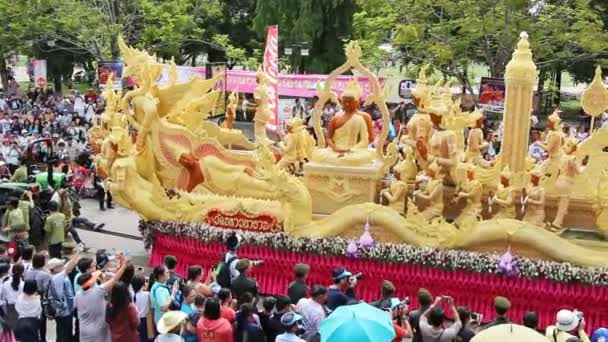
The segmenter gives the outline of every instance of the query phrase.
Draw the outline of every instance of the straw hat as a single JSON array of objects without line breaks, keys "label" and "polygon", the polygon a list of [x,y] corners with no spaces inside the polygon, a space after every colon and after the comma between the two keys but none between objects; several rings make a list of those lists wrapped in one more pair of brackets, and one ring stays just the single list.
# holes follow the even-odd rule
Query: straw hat
[{"label": "straw hat", "polygon": [[579,325],[580,319],[576,312],[568,310],[560,310],[556,316],[556,328],[560,330],[568,332],[573,330]]},{"label": "straw hat", "polygon": [[188,316],[187,314],[181,311],[167,311],[160,319],[157,324],[157,329],[160,334],[165,334],[171,331],[184,322]]}]

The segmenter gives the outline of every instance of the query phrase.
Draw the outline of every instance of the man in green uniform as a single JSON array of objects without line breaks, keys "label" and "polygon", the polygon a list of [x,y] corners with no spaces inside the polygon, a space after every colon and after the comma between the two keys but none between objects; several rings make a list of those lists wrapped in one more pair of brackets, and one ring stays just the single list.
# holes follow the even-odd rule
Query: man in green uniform
[{"label": "man in green uniform", "polygon": [[11,177],[10,180],[11,182],[20,183],[25,183],[27,180],[28,175],[27,172],[27,167],[25,164],[25,160],[21,158],[20,162],[20,166],[16,169],[14,173]]},{"label": "man in green uniform", "polygon": [[62,245],[65,240],[66,224],[65,214],[58,212],[58,203],[54,201],[50,201],[47,206],[51,214],[46,219],[44,230],[46,232],[48,243],[49,254],[51,258],[61,258]]},{"label": "man in green uniform", "polygon": [[28,191],[25,191],[22,196],[21,200],[19,200],[18,208],[22,211],[25,226],[28,232],[30,230],[29,217],[30,209],[34,207],[34,203],[32,197],[32,193]]},{"label": "man in green uniform", "polygon": [[19,208],[19,199],[12,199],[7,210],[3,219],[3,224],[4,228],[3,231],[6,235],[3,237],[9,241],[13,239],[15,227],[19,225],[23,225],[24,221],[23,212]]}]

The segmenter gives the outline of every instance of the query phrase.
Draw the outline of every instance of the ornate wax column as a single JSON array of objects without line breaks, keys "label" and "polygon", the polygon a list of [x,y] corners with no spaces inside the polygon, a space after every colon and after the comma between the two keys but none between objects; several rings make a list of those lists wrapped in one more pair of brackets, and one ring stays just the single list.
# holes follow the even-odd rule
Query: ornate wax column
[{"label": "ornate wax column", "polygon": [[528,150],[530,119],[533,97],[533,88],[537,81],[537,69],[532,59],[532,53],[529,47],[528,36],[526,32],[522,32],[517,47],[514,52],[511,61],[507,64],[505,73],[506,85],[505,109],[503,117],[504,125],[500,170],[509,165],[512,175],[512,183],[517,189],[525,186],[527,180],[526,175],[526,161]]}]

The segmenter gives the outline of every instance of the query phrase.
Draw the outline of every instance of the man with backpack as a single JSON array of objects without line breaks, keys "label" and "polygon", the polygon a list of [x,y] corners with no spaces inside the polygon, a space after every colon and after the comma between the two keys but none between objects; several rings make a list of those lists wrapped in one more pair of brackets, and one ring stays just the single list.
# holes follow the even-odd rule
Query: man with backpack
[{"label": "man with backpack", "polygon": [[239,273],[236,269],[236,264],[238,263],[239,259],[237,255],[237,250],[239,246],[240,242],[240,237],[236,233],[232,233],[226,241],[227,251],[224,256],[222,260],[219,264],[216,270],[217,276],[217,283],[223,288],[229,288],[231,284],[232,280],[238,277]]},{"label": "man with backpack", "polygon": [[51,271],[52,275],[50,283],[48,287],[47,294],[48,301],[43,307],[48,318],[54,318],[56,322],[56,330],[57,342],[71,342],[74,338],[73,328],[74,295],[74,291],[68,276],[72,271],[76,265],[78,260],[78,252],[77,249],[66,264],[63,259],[54,258],[49,261],[46,268]]}]

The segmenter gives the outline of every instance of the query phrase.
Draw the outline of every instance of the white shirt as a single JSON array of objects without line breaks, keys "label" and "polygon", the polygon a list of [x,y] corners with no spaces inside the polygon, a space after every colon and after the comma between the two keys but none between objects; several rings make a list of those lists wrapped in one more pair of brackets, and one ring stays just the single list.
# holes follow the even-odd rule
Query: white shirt
[{"label": "white shirt", "polygon": [[326,314],[321,304],[320,304],[309,298],[303,298],[298,301],[296,308],[297,308],[298,313],[299,311],[303,318],[302,320],[304,325],[305,331],[305,336],[308,337],[315,335],[320,329],[320,323],[326,318]]},{"label": "white shirt", "polygon": [[18,297],[16,301],[15,308],[20,318],[30,317],[37,318],[41,316],[42,309],[41,305],[40,296],[36,294],[31,296],[26,295],[22,293]]},{"label": "white shirt", "polygon": [[18,288],[18,290],[14,290],[11,285],[12,281],[12,277],[9,277],[2,285],[1,289],[2,293],[2,301],[4,304],[11,305],[15,304],[17,300],[18,295],[22,292],[23,288],[23,281],[20,281]]},{"label": "white shirt", "polygon": [[306,342],[305,340],[300,338],[294,334],[292,333],[284,333],[279,335],[278,335],[275,340],[275,342]]},{"label": "white shirt", "polygon": [[139,291],[139,292],[135,294],[135,298],[134,302],[138,309],[139,315],[140,318],[144,318],[147,316],[149,309],[150,305],[149,292],[147,291]]},{"label": "white shirt", "polygon": [[225,263],[228,263],[229,260],[234,257],[237,257],[237,258],[233,260],[231,264],[228,265],[230,270],[231,280],[231,281],[237,278],[240,274],[240,272],[236,269],[236,265],[239,261],[238,257],[236,253],[228,252],[225,256]]}]

